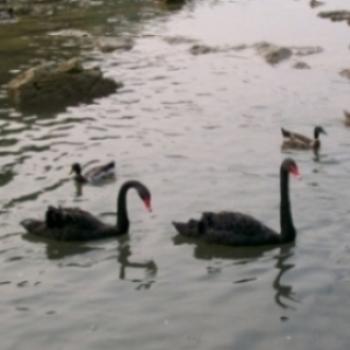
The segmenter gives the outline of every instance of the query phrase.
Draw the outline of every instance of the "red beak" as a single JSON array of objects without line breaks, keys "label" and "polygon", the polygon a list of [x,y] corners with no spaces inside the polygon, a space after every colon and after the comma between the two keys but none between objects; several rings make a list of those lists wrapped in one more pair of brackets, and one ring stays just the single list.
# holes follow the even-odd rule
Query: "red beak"
[{"label": "red beak", "polygon": [[290,171],[292,175],[293,175],[297,178],[300,179],[301,177],[301,175],[297,166],[292,166],[294,167],[291,167]]},{"label": "red beak", "polygon": [[151,199],[149,198],[147,198],[143,200],[144,202],[144,204],[146,208],[149,212],[152,212],[151,201]]}]

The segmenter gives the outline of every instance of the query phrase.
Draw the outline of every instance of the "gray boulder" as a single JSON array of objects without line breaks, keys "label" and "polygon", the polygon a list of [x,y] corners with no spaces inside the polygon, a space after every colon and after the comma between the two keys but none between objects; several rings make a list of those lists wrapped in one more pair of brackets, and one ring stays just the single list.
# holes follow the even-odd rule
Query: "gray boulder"
[{"label": "gray boulder", "polygon": [[68,106],[77,104],[81,102],[89,102],[96,98],[108,95],[116,91],[122,84],[111,79],[103,77],[101,70],[98,68],[84,69],[79,58],[74,58],[64,62],[56,64],[52,63],[45,63],[27,70],[21,73],[7,84],[7,88],[9,97],[16,107],[22,109],[39,110],[49,110],[64,109]]},{"label": "gray boulder", "polygon": [[263,42],[255,44],[255,47],[257,51],[257,53],[263,57],[268,64],[274,65],[279,63],[284,60],[289,59],[292,55],[292,51],[291,49],[287,47],[283,47],[272,44],[266,42]]}]

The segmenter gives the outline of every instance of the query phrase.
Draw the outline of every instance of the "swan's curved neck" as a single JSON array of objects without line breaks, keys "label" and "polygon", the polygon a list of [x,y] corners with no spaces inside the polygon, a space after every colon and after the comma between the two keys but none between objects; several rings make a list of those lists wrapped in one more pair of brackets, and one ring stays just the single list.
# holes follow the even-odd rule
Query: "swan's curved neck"
[{"label": "swan's curved neck", "polygon": [[285,169],[281,168],[280,177],[280,184],[281,188],[280,189],[281,195],[280,214],[281,236],[281,242],[290,242],[294,240],[296,236],[296,232],[294,227],[293,222],[289,197],[289,173]]},{"label": "swan's curved neck", "polygon": [[127,233],[129,229],[129,224],[130,224],[128,216],[127,205],[127,193],[130,188],[136,188],[139,186],[137,182],[138,181],[129,181],[125,183],[124,183],[120,189],[117,200],[117,221],[116,225],[118,233],[122,234],[123,233]]}]

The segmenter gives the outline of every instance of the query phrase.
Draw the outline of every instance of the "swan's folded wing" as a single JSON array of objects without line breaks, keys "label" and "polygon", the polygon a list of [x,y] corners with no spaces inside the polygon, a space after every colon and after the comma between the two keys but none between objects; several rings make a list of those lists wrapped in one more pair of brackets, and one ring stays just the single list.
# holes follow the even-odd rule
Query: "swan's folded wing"
[{"label": "swan's folded wing", "polygon": [[225,212],[213,213],[207,212],[202,214],[201,224],[205,232],[204,234],[205,238],[209,242],[221,243],[239,246],[240,245],[253,245],[273,243],[277,242],[279,236],[277,233],[256,219],[248,215],[237,212]]},{"label": "swan's folded wing", "polygon": [[100,228],[102,223],[90,213],[86,211],[82,210],[78,208],[66,208],[58,207],[58,208],[50,206],[46,212],[46,224],[48,228],[52,228],[63,229],[66,227],[71,227],[77,229],[83,230],[87,229],[91,231],[91,230]]}]

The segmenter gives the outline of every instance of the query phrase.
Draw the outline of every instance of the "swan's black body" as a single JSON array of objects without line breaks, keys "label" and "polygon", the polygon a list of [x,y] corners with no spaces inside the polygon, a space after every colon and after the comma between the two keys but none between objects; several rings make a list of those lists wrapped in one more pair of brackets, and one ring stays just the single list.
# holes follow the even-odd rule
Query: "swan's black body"
[{"label": "swan's black body", "polygon": [[39,236],[62,241],[82,241],[98,239],[121,235],[127,233],[129,229],[129,222],[126,203],[126,198],[128,190],[132,188],[136,189],[140,197],[144,202],[147,209],[151,210],[150,204],[151,196],[149,191],[145,185],[137,181],[127,181],[121,187],[118,195],[117,204],[117,221],[116,225],[105,224],[97,218],[88,212],[77,208],[57,208],[49,206],[46,212],[44,221],[32,219],[25,219],[20,224],[30,233]]},{"label": "swan's black body", "polygon": [[280,214],[281,233],[279,234],[251,216],[237,212],[221,212],[217,213],[209,212],[205,212],[199,220],[192,219],[185,223],[173,222],[174,226],[179,233],[185,236],[203,239],[208,242],[236,246],[254,246],[285,243],[294,241],[296,237],[296,231],[293,224],[289,198],[289,171],[296,175],[298,174],[298,169],[295,162],[291,159],[285,159],[281,165],[280,172],[281,195]]},{"label": "swan's black body", "polygon": [[84,174],[82,174],[82,169],[80,163],[74,163],[71,169],[71,173],[75,173],[74,179],[77,183],[84,184],[88,183],[95,184],[105,180],[113,178],[115,175],[115,163],[116,162],[112,161],[104,165],[94,167],[88,171]]}]

